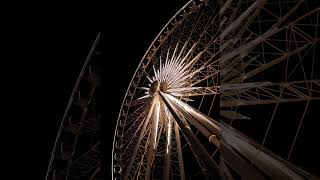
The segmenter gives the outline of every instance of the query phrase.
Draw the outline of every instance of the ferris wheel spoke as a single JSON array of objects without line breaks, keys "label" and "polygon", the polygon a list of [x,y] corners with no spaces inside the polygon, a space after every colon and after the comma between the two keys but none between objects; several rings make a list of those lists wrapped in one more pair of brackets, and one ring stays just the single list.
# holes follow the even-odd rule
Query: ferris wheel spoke
[{"label": "ferris wheel spoke", "polygon": [[270,62],[263,64],[257,67],[257,68],[246,73],[241,75],[237,78],[231,80],[230,82],[240,82],[245,80],[251,77],[268,69],[275,65],[276,65],[285,60],[288,60],[289,57],[295,55],[309,47],[310,48],[312,44],[311,42],[304,45],[303,46],[291,51],[291,52],[286,53],[279,57],[275,59],[270,61]]},{"label": "ferris wheel spoke", "polygon": [[196,96],[214,95],[219,94],[219,86],[211,86],[207,87],[191,87],[181,88],[177,88],[170,90],[168,90],[168,93],[172,94],[174,96],[179,97]]},{"label": "ferris wheel spoke", "polygon": [[171,116],[167,116],[168,120],[166,126],[166,144],[165,155],[164,172],[164,179],[170,179],[171,162],[171,152],[172,130],[172,121],[170,117]]},{"label": "ferris wheel spoke", "polygon": [[[148,108],[150,105],[151,104],[147,103],[146,104],[140,107],[135,110],[131,114],[127,116],[127,118],[126,123],[125,121],[126,126],[131,126],[137,122],[135,121],[137,121],[141,118],[143,118],[146,114],[148,110]],[[125,127],[128,129],[130,129],[130,127]]]},{"label": "ferris wheel spoke", "polygon": [[[240,81],[238,77],[243,75],[243,69],[244,69],[251,65],[254,65],[257,60],[259,56],[260,55],[253,56],[255,57],[248,56],[249,60],[248,60],[245,62],[244,63],[241,56],[237,57],[238,60],[236,60],[230,63],[226,66],[226,65],[221,64],[220,69],[221,67],[220,74],[219,73],[222,84],[223,83],[231,82],[231,80],[233,80],[232,82],[234,83]],[[240,70],[238,70],[237,65],[238,67],[241,63],[242,69]],[[236,76],[237,80],[232,79],[233,78],[235,78]]]},{"label": "ferris wheel spoke", "polygon": [[184,78],[188,78],[189,82],[189,86],[194,86],[200,83],[205,81],[206,80],[211,79],[218,78],[219,71],[218,68],[217,61],[216,61],[209,64],[206,63],[202,65],[202,66],[195,70],[187,76]]},{"label": "ferris wheel spoke", "polygon": [[220,165],[223,170],[222,170],[224,174],[225,176],[226,174],[227,179],[230,180],[234,180],[233,175],[232,177],[231,173],[228,168],[226,164],[222,159],[221,161],[221,165]]},{"label": "ferris wheel spoke", "polygon": [[[248,27],[250,24],[258,14],[261,11],[263,11],[267,13],[273,17],[275,22],[270,29],[275,28],[280,26],[282,22],[283,22],[293,13],[294,13],[297,8],[299,8],[300,4],[304,1],[300,0],[294,7],[290,9],[290,11],[285,14],[285,15],[281,17],[281,16],[279,17],[272,12],[270,11],[262,5],[261,8],[261,10],[257,9],[254,14],[249,19],[249,20],[236,36],[237,37],[242,37],[243,33],[245,30],[250,32],[250,35],[246,38],[249,39],[250,37],[250,36],[254,35],[258,37],[260,36],[261,32],[259,34],[258,34],[255,32],[250,30]],[[263,2],[266,3],[267,3],[267,1]],[[257,21],[260,23],[260,20]],[[260,26],[260,32],[261,30],[261,28]]]},{"label": "ferris wheel spoke", "polygon": [[151,176],[151,172],[152,164],[153,166],[155,160],[154,160],[157,148],[157,144],[158,140],[157,139],[158,133],[160,134],[162,132],[158,132],[158,129],[160,118],[160,104],[159,97],[157,96],[153,97],[155,98],[156,103],[155,103],[152,115],[152,121],[150,122],[151,128],[151,135],[149,141],[149,148],[146,171],[146,175],[145,179],[149,180]]},{"label": "ferris wheel spoke", "polygon": [[[167,88],[179,87],[183,86],[187,83],[187,79],[192,79],[191,86],[193,86],[217,74],[218,70],[212,66],[215,63],[217,63],[217,60],[212,62],[212,59],[218,54],[211,54],[209,60],[202,62],[198,60],[203,57],[205,53],[210,53],[205,50],[200,52],[193,58],[188,62],[186,62],[187,58],[188,58],[190,53],[195,49],[196,43],[194,43],[187,53],[183,58],[174,58],[177,50],[178,43],[170,60],[168,54],[164,64],[160,62],[160,67],[158,71],[154,69],[155,79],[157,79],[161,82],[165,83]],[[206,74],[202,74],[207,71],[211,71],[210,75]],[[185,45],[181,51],[184,51]],[[180,54],[177,56],[180,57]],[[204,76],[206,77],[200,77]],[[168,52],[169,54],[169,49]]]},{"label": "ferris wheel spoke", "polygon": [[[219,53],[214,54],[210,53],[210,49],[209,48],[215,40],[215,38],[216,34],[209,37],[205,37],[209,40],[203,40],[202,38],[204,35],[209,36],[206,32],[209,28],[210,23],[208,23],[205,28],[196,42],[192,42],[192,47],[191,47],[183,58],[181,56],[182,52],[184,52],[186,48],[186,44],[189,42],[190,36],[189,38],[185,43],[177,58],[175,58],[175,63],[172,63],[172,59],[169,63],[164,64],[164,66],[160,66],[160,72],[162,68],[166,69],[162,71],[166,74],[164,80],[165,81],[169,81],[169,84],[177,84],[177,82],[172,82],[178,79],[182,79],[179,82],[186,80],[186,79],[191,77],[205,68],[209,67],[208,63]],[[198,63],[201,57],[206,56],[204,55],[210,56],[210,60],[202,65],[202,67],[196,69],[196,71],[188,74],[186,70],[193,67],[195,66],[193,65],[200,66],[202,62]],[[199,45],[203,46],[203,50],[198,53],[192,60],[187,63],[189,64],[184,64],[189,56],[189,55],[193,53],[193,51],[198,50],[194,47],[198,46]],[[170,72],[173,73],[171,72],[175,71],[175,75],[173,75],[169,76]],[[208,41],[208,42],[203,44],[203,41]],[[168,54],[166,62],[170,61],[168,59]],[[172,57],[173,59],[174,55],[177,53],[174,53]],[[180,67],[178,68],[173,68],[175,67]],[[176,48],[179,45],[177,44]],[[180,61],[179,63],[177,62]],[[159,76],[162,77],[164,76]]]},{"label": "ferris wheel spoke", "polygon": [[177,150],[179,166],[180,179],[182,180],[186,180],[185,179],[184,162],[183,159],[181,143],[180,139],[179,126],[175,121],[173,121],[174,127],[175,137],[177,148],[176,146]]},{"label": "ferris wheel spoke", "polygon": [[198,63],[195,65],[198,67],[190,66],[190,65],[194,64],[194,60],[198,60],[203,54],[201,51],[189,64],[185,66],[184,70],[187,68],[193,69],[189,71],[186,71],[182,74],[179,76],[173,75],[175,76],[175,80],[172,84],[172,86],[178,87],[183,85],[194,86],[210,78],[215,78],[218,74],[219,73],[217,65],[218,60],[212,61],[213,60],[215,55],[211,56],[207,61]]},{"label": "ferris wheel spoke", "polygon": [[[246,18],[246,21],[242,22],[241,25],[240,24],[238,28],[237,26],[238,32],[234,35],[232,36],[237,37],[242,37],[243,35],[246,31],[250,31],[249,27],[251,24],[259,14],[261,10],[261,8],[266,1],[262,1],[264,2],[261,2],[260,6],[256,8],[250,16]],[[230,46],[227,48],[230,48],[237,45],[237,43],[243,44],[247,43],[250,39],[254,39],[251,37],[256,34],[254,32],[250,32],[250,33],[247,37],[231,39],[232,40],[228,40],[226,44],[227,46],[225,46],[221,49],[222,51],[228,46]],[[257,35],[258,38],[261,35]],[[219,39],[223,41],[225,40],[221,39]],[[246,12],[242,13],[245,14]],[[240,14],[240,16],[239,19],[241,16]]]},{"label": "ferris wheel spoke", "polygon": [[284,28],[274,28],[269,30],[262,35],[252,40],[245,44],[243,44],[239,47],[230,52],[225,52],[221,55],[220,64],[226,66],[228,65],[226,64],[233,62],[231,63],[237,64],[232,61],[238,61],[242,59],[236,58],[235,57],[239,56],[243,57],[246,55],[253,49],[268,38],[273,35],[282,30]]},{"label": "ferris wheel spoke", "polygon": [[230,33],[240,25],[243,20],[249,16],[255,10],[262,6],[266,1],[267,0],[257,0],[244,12],[231,24],[224,30],[223,31],[220,35],[220,39],[222,40]]},{"label": "ferris wheel spoke", "polygon": [[133,146],[134,139],[135,139],[140,129],[144,123],[145,116],[142,116],[144,117],[140,119],[136,119],[136,121],[128,128],[126,130],[123,135],[123,143],[125,147],[123,151],[126,152],[131,150],[131,146]]},{"label": "ferris wheel spoke", "polygon": [[136,164],[133,167],[131,171],[132,172],[134,172],[129,175],[129,179],[133,179],[135,178],[137,179],[144,178],[145,174],[144,170],[146,162],[146,158],[148,150],[148,143],[147,143],[150,137],[151,131],[148,131],[147,133],[146,140],[144,144],[140,149],[141,149],[140,156],[140,158],[136,158],[137,160]]},{"label": "ferris wheel spoke", "polygon": [[192,116],[190,115],[180,107],[173,103],[173,107],[175,107],[178,112],[184,116],[182,118],[186,120],[192,124],[198,131],[199,132],[207,138],[210,143],[213,143],[218,149],[220,146],[220,144],[219,139],[218,139],[216,134],[215,134],[206,127],[196,119]]},{"label": "ferris wheel spoke", "polygon": [[133,150],[132,154],[128,162],[125,167],[124,171],[123,172],[123,176],[125,180],[128,178],[129,174],[129,172],[131,168],[136,156],[140,145],[142,140],[145,135],[146,130],[152,115],[154,110],[154,107],[156,103],[155,99],[153,99],[152,102],[152,104],[150,108],[147,116],[145,120],[139,136],[135,146]]},{"label": "ferris wheel spoke", "polygon": [[[241,133],[235,129],[229,127],[223,123],[221,123],[222,135],[222,147],[223,153],[229,153],[222,157],[230,159],[233,156],[238,156],[240,162],[241,161],[245,160],[236,154],[238,153],[241,154],[245,159],[250,161],[253,164],[260,170],[269,175],[273,179],[284,179],[288,178],[301,179],[307,179],[311,177],[311,175],[298,169],[298,168],[294,166],[287,161],[279,157],[272,153],[268,150],[260,146]],[[231,147],[237,152],[227,151],[225,151]],[[247,163],[244,163],[243,168],[250,168]],[[252,173],[258,172],[253,169],[249,171]],[[255,174],[260,176],[259,173]]]},{"label": "ferris wheel spoke", "polygon": [[[220,103],[221,107],[244,106],[250,105],[267,104],[277,103],[292,102],[311,100],[320,100],[320,80],[308,80],[304,81],[295,81],[279,83],[274,83],[268,82],[235,84],[225,85],[221,85],[221,91],[223,92],[221,95],[221,101]],[[281,98],[281,89],[283,89]]]},{"label": "ferris wheel spoke", "polygon": [[[219,122],[218,122],[211,118],[205,115],[196,109],[184,102],[176,98],[171,95],[162,93],[164,97],[165,95],[170,101],[173,106],[174,104],[174,107],[179,108],[180,112],[184,113],[185,112],[191,115],[193,119],[200,123],[200,124],[208,129],[211,133],[217,135],[218,137],[220,133]],[[191,117],[190,118],[191,120]]]},{"label": "ferris wheel spoke", "polygon": [[[179,42],[190,42],[191,44],[195,44],[199,45],[200,44],[204,42],[208,42],[210,43],[201,44],[204,46],[202,47],[207,47],[208,44],[210,44],[219,31],[217,30],[213,32],[214,34],[208,33],[213,30],[211,29],[214,25],[216,28],[220,28],[219,27],[215,22],[219,22],[219,15],[220,14],[216,13],[219,7],[220,6],[215,6],[214,10],[213,8],[207,5],[205,9],[201,11],[201,15],[200,13],[197,19],[196,17],[196,22],[194,22],[192,28],[184,28],[187,32],[181,33],[180,37]],[[183,34],[189,35],[188,36],[188,37],[184,39],[182,35]],[[208,11],[207,12],[207,13],[204,12]],[[206,49],[208,48],[203,48]]]},{"label": "ferris wheel spoke", "polygon": [[162,99],[177,123],[187,140],[190,147],[196,158],[199,165],[206,176],[209,177],[215,178],[216,177],[220,177],[220,173],[218,167],[218,165],[214,162],[209,154],[205,149],[203,146],[193,133],[187,123],[183,120],[172,106],[169,99],[168,98],[165,94],[160,92]]},{"label": "ferris wheel spoke", "polygon": [[223,5],[220,10],[219,13],[221,15],[223,15],[225,11],[230,5],[233,0],[227,0]]},{"label": "ferris wheel spoke", "polygon": [[[233,10],[231,12],[230,15],[226,15],[229,17],[226,17],[221,21],[225,23],[221,23],[220,26],[223,27],[228,26],[236,19],[236,15],[238,14],[241,4],[241,1],[237,1],[239,2],[235,3],[235,5],[225,6],[228,7],[228,8]],[[222,18],[224,14],[220,14],[221,16]],[[228,12],[227,10],[226,12]]]},{"label": "ferris wheel spoke", "polygon": [[[301,52],[306,49],[309,50],[312,46],[314,47],[317,41],[318,37],[314,37],[301,29],[300,26],[308,26],[308,24],[299,25],[299,21],[308,17],[316,14],[320,9],[317,8],[313,10],[282,27],[280,29],[284,29],[278,32],[286,33],[286,34],[290,33],[289,37],[284,35],[283,39],[275,38],[271,37],[262,42],[270,47],[267,52],[262,43],[263,52],[259,52],[251,51],[250,53],[262,54],[262,60],[263,61],[259,62],[258,58],[254,59],[249,58],[251,62],[241,62],[246,64],[245,66],[241,65],[245,72],[245,68],[249,66],[254,67],[254,69],[251,68],[249,72],[240,73],[240,72],[233,74],[233,76],[238,76],[230,82],[240,82],[268,69],[273,66],[289,58],[294,55],[297,55],[302,62]],[[225,63],[221,63],[221,67],[225,67],[223,71],[234,69],[235,66],[239,66],[243,56],[239,57],[236,57],[227,64]],[[300,1],[295,7],[291,9],[289,13],[282,17],[279,21],[272,26],[276,27],[288,17],[288,15],[292,14],[302,1]],[[266,55],[274,55],[278,58],[271,57],[269,61],[265,63]],[[287,49],[281,49],[285,47],[277,47],[276,44],[280,45],[285,42],[287,45]],[[223,81],[226,81],[231,76],[226,77],[222,76]],[[248,29],[248,31],[254,34],[259,38],[258,34]],[[299,39],[296,38],[299,37]],[[224,73],[221,74],[224,75]]]}]

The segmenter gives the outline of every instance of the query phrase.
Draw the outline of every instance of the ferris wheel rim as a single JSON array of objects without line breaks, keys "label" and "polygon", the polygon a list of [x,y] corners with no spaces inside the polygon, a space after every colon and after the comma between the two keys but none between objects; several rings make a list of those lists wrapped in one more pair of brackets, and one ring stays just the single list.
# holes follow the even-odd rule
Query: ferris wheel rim
[{"label": "ferris wheel rim", "polygon": [[164,32],[166,29],[175,19],[181,12],[193,2],[195,1],[193,0],[189,0],[186,4],[175,13],[172,18],[171,17],[168,21],[160,31],[151,43],[139,63],[135,71],[129,84],[126,92],[124,96],[118,116],[114,135],[113,140],[112,155],[111,153],[112,160],[112,164],[111,168],[112,174],[112,180],[114,172],[113,174],[114,167],[113,163],[114,159],[114,143],[116,138],[116,134],[118,126],[120,116],[122,108],[124,105],[126,98],[128,95],[129,89],[131,86],[133,82],[135,76],[136,76],[140,66],[141,66],[143,61],[144,61],[148,54],[154,44]]},{"label": "ferris wheel rim", "polygon": [[[131,82],[130,80],[129,86],[127,90],[126,94],[123,100],[119,114],[117,121],[116,132],[117,130],[117,129],[120,117],[121,111],[124,105],[126,98],[128,95],[129,89],[133,83],[134,78],[137,76],[137,73],[142,64],[142,63],[145,59],[147,57],[148,53],[151,49],[154,44],[163,32],[165,29],[170,23],[179,13],[180,12],[185,8],[186,8],[186,4],[184,7],[180,9],[178,13],[174,14],[176,15],[170,19],[170,20],[160,32],[156,37],[149,47],[139,64],[133,76]],[[114,155],[114,145],[115,145],[113,142],[113,146],[112,155]],[[113,160],[114,160],[112,156],[112,171],[113,169]],[[192,0],[188,2],[188,4],[192,2]],[[114,143],[115,141],[115,137],[116,137],[114,134]],[[113,176],[113,173],[112,174]]]}]

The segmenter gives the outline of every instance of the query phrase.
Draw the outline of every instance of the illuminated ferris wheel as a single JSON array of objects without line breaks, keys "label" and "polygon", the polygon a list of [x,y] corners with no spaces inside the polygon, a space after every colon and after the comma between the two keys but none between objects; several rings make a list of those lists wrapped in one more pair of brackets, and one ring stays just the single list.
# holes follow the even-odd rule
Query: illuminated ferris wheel
[{"label": "illuminated ferris wheel", "polygon": [[[113,179],[210,179],[218,178],[233,179],[308,179],[315,178],[316,169],[299,162],[299,158],[311,159],[308,155],[300,155],[301,148],[310,147],[316,142],[304,139],[304,135],[315,126],[305,124],[316,124],[319,119],[320,82],[319,39],[320,34],[319,19],[320,8],[315,1],[291,0],[191,0],[175,14],[160,32],[152,43],[139,64],[130,83],[121,107],[114,136],[112,159],[112,169]],[[319,159],[319,153],[312,153],[312,159]],[[319,134],[315,133],[314,138],[320,138]]]}]

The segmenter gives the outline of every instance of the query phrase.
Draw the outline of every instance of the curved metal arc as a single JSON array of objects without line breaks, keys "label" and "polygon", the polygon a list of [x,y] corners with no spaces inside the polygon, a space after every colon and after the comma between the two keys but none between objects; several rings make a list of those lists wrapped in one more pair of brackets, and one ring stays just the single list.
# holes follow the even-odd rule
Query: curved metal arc
[{"label": "curved metal arc", "polygon": [[51,156],[47,171],[46,176],[46,180],[48,180],[51,167],[53,162],[54,156],[55,153],[57,148],[57,144],[60,139],[60,137],[64,122],[65,122],[66,116],[72,104],[75,92],[78,87],[83,75],[85,70],[91,59],[93,53],[99,41],[100,37],[100,32],[99,32],[89,52],[82,68],[80,72],[77,80],[73,90],[71,94],[70,98],[63,116],[63,118],[59,128],[58,132],[54,145]]},{"label": "curved metal arc", "polygon": [[[193,2],[193,0],[190,0],[188,3],[185,4],[165,25],[154,39],[153,41],[142,58],[138,66],[139,67],[142,65],[142,63],[145,59],[147,57],[149,51],[151,50],[153,45],[169,25],[189,4]],[[120,117],[121,114],[121,111],[124,104],[125,104],[126,97],[128,96],[129,88],[131,87],[135,76],[137,75],[139,68],[138,68],[135,70],[134,74],[127,89],[126,93],[123,99],[119,113],[116,128],[115,128],[115,132],[117,132],[117,127],[118,127],[119,121],[118,121]],[[111,165],[112,179],[113,179],[113,154],[114,154],[114,143],[113,143],[112,154],[111,154],[111,157],[112,157],[112,166]],[[117,137],[114,135],[113,142],[115,142],[115,138]],[[99,33],[100,36],[100,33]]]}]

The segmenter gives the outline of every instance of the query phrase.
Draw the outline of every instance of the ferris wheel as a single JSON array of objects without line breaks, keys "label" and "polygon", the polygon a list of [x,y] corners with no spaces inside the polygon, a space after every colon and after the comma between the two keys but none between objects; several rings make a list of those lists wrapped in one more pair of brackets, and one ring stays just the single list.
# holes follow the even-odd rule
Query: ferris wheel
[{"label": "ferris wheel", "polygon": [[[305,137],[312,132],[313,139],[318,139],[320,135],[315,128],[319,124],[320,90],[319,29],[320,7],[315,1],[293,0],[191,0],[176,13],[163,28],[152,43],[139,64],[129,85],[120,110],[114,137],[112,156],[112,179],[215,179],[317,179],[316,175],[320,171],[308,163],[300,162],[301,158],[309,162],[320,160],[313,146],[316,142]],[[310,155],[306,154],[303,148],[310,148]]]}]

